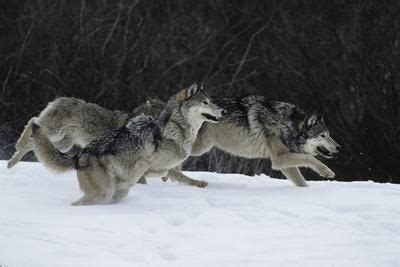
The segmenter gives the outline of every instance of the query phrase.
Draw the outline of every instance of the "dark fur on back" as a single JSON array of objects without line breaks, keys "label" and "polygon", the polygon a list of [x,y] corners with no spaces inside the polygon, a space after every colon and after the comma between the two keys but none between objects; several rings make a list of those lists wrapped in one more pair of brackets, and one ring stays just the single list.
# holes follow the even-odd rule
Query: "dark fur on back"
[{"label": "dark fur on back", "polygon": [[146,141],[147,141],[155,145],[154,149],[157,150],[158,146],[162,139],[161,130],[154,117],[143,114],[129,120],[126,125],[117,129],[111,131],[97,138],[84,148],[79,155],[80,158],[86,155],[103,156],[109,154],[124,153],[122,152],[142,149]]},{"label": "dark fur on back", "polygon": [[306,112],[296,105],[284,102],[270,100],[262,96],[255,95],[252,95],[240,98],[227,98],[213,97],[213,101],[219,106],[225,109],[227,112],[224,119],[247,129],[254,134],[262,134],[268,137],[274,135],[279,136],[284,144],[293,152],[301,152],[301,147],[304,145],[308,138],[318,134],[326,128],[322,120],[318,120],[314,125],[307,125],[306,121],[312,114]]}]

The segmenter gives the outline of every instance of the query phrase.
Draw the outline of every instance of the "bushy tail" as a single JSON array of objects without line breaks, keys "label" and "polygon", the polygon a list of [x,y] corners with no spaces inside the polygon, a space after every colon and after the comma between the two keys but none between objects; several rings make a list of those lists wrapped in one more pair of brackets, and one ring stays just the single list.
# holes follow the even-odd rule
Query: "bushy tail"
[{"label": "bushy tail", "polygon": [[46,135],[42,134],[40,126],[33,122],[31,127],[32,129],[32,133],[33,145],[35,154],[39,161],[43,163],[47,167],[51,169],[59,172],[63,172],[69,170],[74,169],[75,157],[74,155],[67,153],[63,153],[54,147],[54,146]]},{"label": "bushy tail", "polygon": [[22,159],[24,155],[33,149],[32,143],[30,139],[32,132],[32,124],[35,118],[37,117],[34,117],[29,120],[19,138],[15,146],[16,151],[12,157],[8,162],[7,168],[11,168],[16,164]]}]

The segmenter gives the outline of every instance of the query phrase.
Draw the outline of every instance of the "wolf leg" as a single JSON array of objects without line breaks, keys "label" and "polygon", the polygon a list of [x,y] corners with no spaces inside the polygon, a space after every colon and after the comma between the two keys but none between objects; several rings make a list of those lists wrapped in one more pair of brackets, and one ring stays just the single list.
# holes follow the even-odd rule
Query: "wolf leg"
[{"label": "wolf leg", "polygon": [[145,178],[144,176],[140,178],[137,183],[142,184],[147,184],[146,176]]},{"label": "wolf leg", "polygon": [[308,187],[308,185],[306,181],[298,168],[289,168],[285,169],[282,169],[281,171],[286,177],[288,179],[293,182],[296,186],[301,187]]},{"label": "wolf leg", "polygon": [[32,124],[36,118],[37,117],[32,117],[25,126],[25,127],[22,133],[15,146],[16,150],[16,151],[8,163],[7,168],[11,168],[21,160],[25,154],[32,150],[33,150],[33,144],[31,138],[30,139],[32,132]]},{"label": "wolf leg", "polygon": [[[181,171],[182,169],[182,164],[179,165],[174,168],[174,169],[178,171]],[[161,178],[163,182],[167,182],[168,180],[168,176],[164,176]]]},{"label": "wolf leg", "polygon": [[207,181],[197,180],[191,178],[185,175],[179,170],[175,169],[172,169],[168,171],[167,177],[174,181],[178,181],[178,182],[186,185],[195,186],[201,188],[207,187],[208,183]]},{"label": "wolf leg", "polygon": [[334,172],[330,170],[327,166],[312,156],[307,155],[298,153],[291,153],[287,152],[289,153],[284,153],[278,156],[271,156],[272,166],[273,169],[279,170],[296,167],[308,167],[317,172],[320,176],[328,178],[332,178],[335,176]]},{"label": "wolf leg", "polygon": [[[200,156],[210,151],[214,146],[214,141],[212,137],[213,136],[210,130],[206,129],[201,129],[198,134],[194,143],[192,146],[191,156]],[[182,165],[180,165],[174,169],[178,171],[170,175],[162,177],[162,181],[166,182],[170,178],[184,184],[189,185],[195,186],[203,188],[209,184],[205,181],[198,181],[190,178],[186,176],[180,172]],[[174,179],[174,177],[171,177],[175,174],[179,179]],[[207,127],[207,126],[203,124],[203,127]]]},{"label": "wolf leg", "polygon": [[32,140],[29,140],[26,144],[15,152],[10,160],[8,161],[7,168],[11,168],[19,162],[28,152],[33,150],[33,145]]},{"label": "wolf leg", "polygon": [[112,198],[115,200],[120,200],[118,199],[126,198],[128,195],[131,187],[135,185],[140,179],[145,177],[144,174],[147,168],[145,165],[141,164],[136,164],[133,170],[130,174],[131,174],[128,179],[128,177],[122,178],[120,176],[115,185],[115,191]]},{"label": "wolf leg", "polygon": [[[203,129],[201,129],[198,134],[194,143],[192,147],[191,155],[194,156],[200,156],[208,152],[213,148],[214,144],[214,143],[212,139],[212,134],[209,133],[210,131]],[[207,127],[206,125],[202,127]]]},{"label": "wolf leg", "polygon": [[65,135],[61,140],[54,142],[53,143],[55,147],[59,150],[64,153],[70,151],[74,145],[73,139],[71,135]]},{"label": "wolf leg", "polygon": [[128,196],[130,189],[131,188],[124,188],[120,189],[116,189],[115,193],[114,194],[113,199],[119,199],[126,198]]},{"label": "wolf leg", "polygon": [[75,206],[82,205],[88,205],[86,204],[90,202],[90,200],[94,198],[96,194],[96,189],[94,185],[92,184],[90,175],[87,174],[86,171],[82,171],[78,170],[77,173],[78,178],[79,186],[84,195],[79,199],[71,204],[71,205]]},{"label": "wolf leg", "polygon": [[116,202],[113,198],[116,190],[115,186],[114,177],[109,177],[102,167],[98,166],[93,169],[89,170],[78,170],[78,179],[80,187],[84,194],[84,196],[77,201],[71,204],[75,206],[80,205],[112,204]]}]

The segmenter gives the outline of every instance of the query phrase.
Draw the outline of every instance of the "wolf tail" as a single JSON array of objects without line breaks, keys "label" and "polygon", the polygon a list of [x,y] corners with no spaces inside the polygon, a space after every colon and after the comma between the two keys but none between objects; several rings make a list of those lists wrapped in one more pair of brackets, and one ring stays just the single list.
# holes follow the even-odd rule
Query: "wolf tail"
[{"label": "wolf tail", "polygon": [[16,150],[14,154],[10,160],[8,162],[7,168],[11,168],[15,165],[22,159],[24,155],[33,149],[32,143],[30,137],[32,133],[32,124],[35,118],[37,117],[34,117],[29,120],[19,138],[15,146]]},{"label": "wolf tail", "polygon": [[77,157],[73,155],[68,153],[63,153],[56,148],[54,146],[51,142],[47,136],[42,133],[40,126],[32,122],[31,131],[32,131],[33,147],[36,156],[44,165],[50,169],[60,172],[64,172],[69,170],[74,169],[76,158]]}]

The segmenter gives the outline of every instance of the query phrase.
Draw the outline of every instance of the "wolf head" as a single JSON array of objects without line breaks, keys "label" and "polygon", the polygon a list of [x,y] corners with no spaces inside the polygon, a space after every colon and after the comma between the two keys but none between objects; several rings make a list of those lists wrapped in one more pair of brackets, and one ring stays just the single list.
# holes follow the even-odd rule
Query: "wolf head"
[{"label": "wolf head", "polygon": [[305,138],[305,142],[303,146],[303,151],[308,154],[319,155],[326,158],[333,158],[333,153],[337,153],[341,148],[330,136],[327,128],[323,119],[323,116],[319,116],[315,114],[307,116],[301,131],[301,135]]},{"label": "wolf head", "polygon": [[182,108],[186,110],[187,115],[193,120],[204,122],[205,121],[213,123],[218,123],[221,119],[225,113],[225,110],[219,107],[212,102],[211,98],[207,95],[203,89],[202,85],[200,89],[195,82],[189,87],[182,90],[174,96],[175,101],[179,102]]},{"label": "wolf head", "polygon": [[161,100],[157,98],[148,98],[146,102],[142,104],[131,112],[131,117],[136,116],[142,114],[144,114],[152,116],[156,116],[161,113],[165,106],[165,103]]}]

